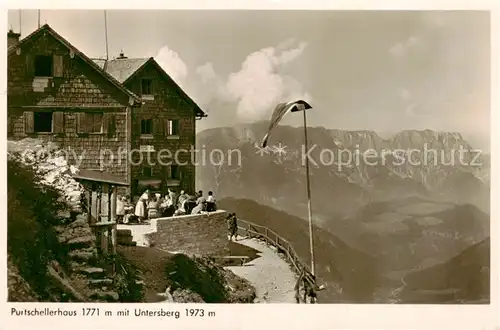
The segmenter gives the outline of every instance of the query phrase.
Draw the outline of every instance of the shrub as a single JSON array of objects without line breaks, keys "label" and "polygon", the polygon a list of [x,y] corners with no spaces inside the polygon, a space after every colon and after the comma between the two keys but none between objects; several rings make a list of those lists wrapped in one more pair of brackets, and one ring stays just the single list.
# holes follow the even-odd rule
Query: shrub
[{"label": "shrub", "polygon": [[121,254],[117,253],[115,256],[110,258],[109,263],[115,266],[114,287],[120,298],[120,302],[139,302],[143,301],[143,287],[139,280],[141,280],[139,271],[134,265]]},{"label": "shrub", "polygon": [[8,190],[7,194],[8,200],[7,211],[8,233],[8,252],[13,258],[14,263],[18,266],[21,275],[43,299],[49,297],[48,289],[50,285],[49,279],[46,273],[47,265],[50,260],[56,260],[64,267],[67,263],[67,252],[58,240],[52,225],[58,224],[57,213],[65,210],[66,205],[62,203],[60,193],[52,187],[40,184],[41,179],[30,166],[24,165],[13,159],[8,158]]}]

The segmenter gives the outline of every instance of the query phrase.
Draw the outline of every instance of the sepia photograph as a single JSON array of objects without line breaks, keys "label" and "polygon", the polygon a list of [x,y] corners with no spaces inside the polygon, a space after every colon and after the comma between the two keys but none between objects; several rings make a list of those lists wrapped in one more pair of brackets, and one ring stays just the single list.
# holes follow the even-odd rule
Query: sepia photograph
[{"label": "sepia photograph", "polygon": [[[90,10],[13,9],[8,11],[7,56],[7,266],[8,302],[146,303],[121,313],[147,314],[147,303],[274,304],[403,304],[490,305],[490,202],[491,20],[489,11],[387,10]],[[215,312],[205,308],[206,317],[215,317]]]}]

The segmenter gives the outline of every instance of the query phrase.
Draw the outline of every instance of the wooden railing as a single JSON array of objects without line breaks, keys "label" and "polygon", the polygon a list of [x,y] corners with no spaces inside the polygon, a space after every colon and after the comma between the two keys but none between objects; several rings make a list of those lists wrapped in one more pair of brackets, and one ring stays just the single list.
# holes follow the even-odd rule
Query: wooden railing
[{"label": "wooden railing", "polygon": [[285,239],[272,230],[264,226],[258,225],[244,220],[238,219],[238,235],[245,236],[252,238],[256,238],[264,240],[268,244],[272,245],[277,248],[278,252],[283,253],[289,262],[294,268],[297,274],[299,274],[303,271],[310,274],[310,269],[298,256],[292,245]]}]

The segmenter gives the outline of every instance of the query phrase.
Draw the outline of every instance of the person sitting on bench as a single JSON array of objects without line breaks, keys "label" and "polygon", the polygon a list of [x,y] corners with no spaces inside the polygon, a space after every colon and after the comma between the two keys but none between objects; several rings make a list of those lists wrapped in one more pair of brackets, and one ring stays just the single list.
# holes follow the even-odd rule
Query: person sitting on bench
[{"label": "person sitting on bench", "polygon": [[215,198],[212,191],[210,191],[209,190],[208,195],[206,202],[206,210],[207,212],[211,212],[216,211],[216,203]]}]

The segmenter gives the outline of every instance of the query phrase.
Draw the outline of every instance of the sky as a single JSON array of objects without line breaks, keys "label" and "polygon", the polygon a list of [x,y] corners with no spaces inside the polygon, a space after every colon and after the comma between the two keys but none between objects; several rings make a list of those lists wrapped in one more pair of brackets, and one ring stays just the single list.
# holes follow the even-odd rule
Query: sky
[{"label": "sky", "polygon": [[[307,100],[314,108],[308,112],[308,125],[351,130],[373,130],[384,136],[406,129],[428,129],[458,132],[477,149],[490,150],[490,21],[488,12],[416,11],[179,11],[172,10],[140,11],[108,10],[107,17],[109,58],[117,57],[122,50],[127,57],[154,57],[209,116],[197,123],[197,130],[269,119],[277,103],[297,99]],[[104,58],[106,54],[104,12],[99,10],[41,10],[40,15],[41,24],[47,23],[77,48],[93,58]],[[21,13],[21,27],[18,10],[8,13],[9,27],[25,36],[37,28],[37,11],[24,9]],[[302,125],[302,115],[289,114],[282,124]]]}]

